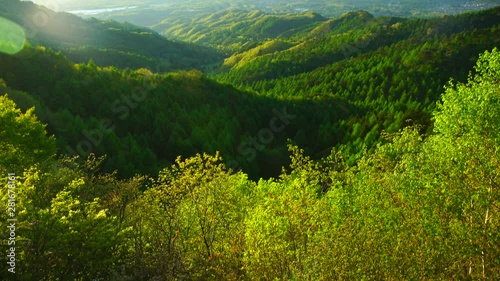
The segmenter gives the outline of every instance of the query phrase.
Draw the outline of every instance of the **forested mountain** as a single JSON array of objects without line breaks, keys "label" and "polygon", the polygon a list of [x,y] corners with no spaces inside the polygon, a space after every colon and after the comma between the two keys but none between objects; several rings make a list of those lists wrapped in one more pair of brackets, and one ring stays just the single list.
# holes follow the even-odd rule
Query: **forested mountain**
[{"label": "forested mountain", "polygon": [[[295,35],[287,39],[268,41],[248,51],[236,54],[226,59],[217,80],[244,88],[250,88],[263,95],[283,99],[327,100],[333,98],[346,100],[357,107],[357,113],[332,127],[324,124],[314,139],[315,148],[310,147],[305,140],[300,146],[318,152],[320,147],[326,148],[332,139],[348,145],[351,157],[365,145],[371,146],[370,142],[384,130],[392,132],[405,125],[408,119],[419,124],[431,125],[429,117],[446,81],[451,77],[463,81],[476,58],[476,53],[498,46],[500,35],[498,18],[500,7],[476,13],[425,20],[409,20],[398,18],[374,17],[365,12],[351,12],[336,20],[324,22],[310,32]],[[304,135],[293,140],[304,139]],[[326,133],[336,131],[333,135]]]},{"label": "forested mountain", "polygon": [[[15,56],[1,55],[0,75],[9,87],[27,94],[12,96],[25,110],[36,103],[41,120],[48,123],[49,132],[55,134],[60,152],[85,156],[91,152],[109,156],[103,165],[106,171],[118,170],[120,176],[127,177],[137,173],[154,174],[167,163],[172,163],[178,155],[190,156],[196,153],[219,151],[233,169],[242,169],[253,178],[276,176],[288,162],[285,140],[290,139],[316,159],[328,153],[331,148],[344,146],[345,155],[353,165],[365,146],[372,152],[382,131],[395,132],[409,122],[424,125],[425,130],[432,130],[431,113],[449,77],[463,81],[481,51],[493,48],[500,37],[497,19],[499,8],[475,13],[428,20],[375,17],[365,12],[351,12],[336,20],[327,20],[315,14],[285,17],[256,14],[262,20],[253,22],[255,26],[262,26],[261,22],[302,19],[285,38],[271,40],[254,37],[255,42],[262,41],[262,45],[227,58],[216,79],[239,88],[221,85],[205,75],[196,71],[172,74],[156,74],[144,69],[123,71],[113,67],[101,68],[92,62],[76,66],[61,55],[40,47],[29,47]],[[276,117],[276,110],[294,116],[279,133],[270,131],[270,121]],[[113,129],[107,137],[100,135],[101,120],[111,120]],[[227,32],[223,20],[216,20],[229,14],[214,14],[213,19]],[[236,12],[228,16],[233,23],[235,14],[247,19],[250,13]],[[211,40],[222,45],[221,37],[214,36]],[[268,37],[278,33],[260,34]]]},{"label": "forested mountain", "polygon": [[[428,18],[408,18],[357,9],[331,18],[313,10],[334,5],[340,10],[367,4],[363,1],[310,1],[306,2],[262,1],[173,1],[167,4],[154,0],[140,3],[140,10],[155,9],[150,19],[159,31],[188,43],[170,41],[154,31],[127,23],[80,18],[16,0],[5,0],[0,8],[0,52],[0,176],[3,180],[0,207],[0,227],[6,240],[0,261],[9,267],[0,272],[0,280],[11,280],[13,270],[17,280],[498,280],[500,276],[499,159],[500,135],[500,7],[468,13]],[[139,5],[134,1],[84,2],[62,1],[66,7],[120,9],[120,5]],[[408,5],[427,15],[435,2],[405,1],[406,13],[414,13]],[[28,42],[19,39],[24,28]],[[197,15],[186,21],[189,12]]]},{"label": "forested mountain", "polygon": [[[10,87],[21,91],[11,92],[12,98],[26,109],[36,104],[41,119],[48,124],[48,131],[57,135],[60,152],[85,156],[92,152],[102,155],[107,154],[108,158],[104,165],[108,172],[118,168],[120,176],[130,176],[137,172],[155,174],[161,166],[173,161],[179,155],[193,155],[198,152],[211,152],[220,151],[227,161],[238,161],[234,168],[243,168],[254,177],[261,176],[267,177],[277,175],[287,160],[286,139],[313,131],[314,127],[305,128],[301,126],[316,118],[319,127],[321,117],[335,122],[350,115],[351,106],[345,101],[333,99],[328,103],[310,101],[296,102],[282,101],[237,90],[233,87],[219,84],[197,71],[162,74],[154,74],[145,69],[122,71],[112,67],[101,68],[92,63],[81,65],[74,65],[64,57],[40,47],[34,48],[30,47],[15,56],[0,55],[1,62],[0,75]],[[295,125],[281,129],[271,136],[271,141],[265,143],[265,151],[258,142],[255,149],[248,139],[258,137],[261,129],[267,127],[276,116],[280,117],[288,112],[293,115]],[[101,120],[110,120],[113,130],[101,129]],[[318,116],[310,114],[313,108],[319,112],[326,112]],[[290,122],[285,120],[275,124],[280,128]]]},{"label": "forested mountain", "polygon": [[[226,11],[178,23],[169,21],[153,28],[163,30],[165,35],[196,43],[212,46],[236,54],[226,60],[225,66],[231,66],[245,55],[244,51],[255,48],[249,51],[249,63],[270,65],[270,67],[261,67],[261,71],[266,71],[264,76],[274,75],[281,77],[284,71],[302,72],[335,62],[360,53],[364,53],[405,40],[418,44],[437,38],[463,32],[470,32],[476,29],[485,29],[496,25],[499,12],[498,8],[473,14],[424,20],[420,19],[412,20],[394,17],[376,17],[364,11],[356,11],[347,13],[338,18],[327,19],[313,13],[286,15],[272,15],[259,12],[250,12],[234,10]],[[275,40],[287,42],[287,44],[274,44]],[[260,51],[269,47],[279,45],[267,51]]]},{"label": "forested mountain", "polygon": [[305,30],[311,30],[315,23],[323,22],[327,19],[318,14],[310,12],[311,13],[284,15],[266,14],[260,11],[225,10],[216,13],[191,19],[167,20],[161,23],[152,26],[153,29],[163,33],[164,35],[182,40],[205,45],[213,46],[219,49],[232,53],[254,46],[264,39],[273,38],[288,37],[292,34]]},{"label": "forested mountain", "polygon": [[147,67],[152,70],[165,72],[174,70],[200,68],[220,60],[221,56],[215,50],[184,43],[170,41],[151,30],[130,24],[113,21],[103,21],[92,18],[85,20],[74,15],[62,12],[58,13],[43,7],[37,6],[30,2],[21,2],[17,0],[3,0],[0,6],[0,16],[12,20],[24,28],[28,41],[34,45],[42,45],[60,51],[76,62],[87,62],[91,59],[100,66],[114,66],[122,68],[128,67],[133,68]]},{"label": "forested mountain", "polygon": [[498,279],[500,275],[500,253],[499,192],[500,98],[500,50],[481,54],[477,62],[474,75],[470,75],[467,83],[449,83],[434,115],[435,127],[431,135],[420,135],[418,127],[409,127],[397,133],[384,135],[386,141],[372,153],[366,153],[354,166],[349,167],[340,153],[333,151],[320,162],[313,162],[296,146],[290,145],[291,165],[278,179],[251,181],[244,174],[226,170],[218,155],[199,154],[187,159],[178,158],[175,164],[162,170],[159,175],[151,178],[139,176],[126,180],[117,180],[115,175],[99,172],[101,160],[92,156],[80,163],[68,158],[47,158],[55,149],[54,139],[45,136],[44,127],[30,111],[23,114],[7,96],[0,96],[0,146],[0,173],[8,175],[3,186],[0,226],[11,244],[2,257],[9,270],[0,272],[2,279],[10,279],[14,271],[18,280],[92,280],[96,279],[117,280],[141,279],[146,280],[192,279],[197,280],[275,280],[396,279],[400,280],[427,279]]}]

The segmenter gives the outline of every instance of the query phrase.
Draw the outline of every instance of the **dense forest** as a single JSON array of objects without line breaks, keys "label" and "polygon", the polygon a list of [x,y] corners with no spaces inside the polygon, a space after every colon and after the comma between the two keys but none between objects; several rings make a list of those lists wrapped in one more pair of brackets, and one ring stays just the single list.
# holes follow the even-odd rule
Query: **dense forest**
[{"label": "dense forest", "polygon": [[[266,36],[255,30],[252,41],[263,42],[250,50],[240,46],[238,52],[219,59],[219,66],[203,67],[203,62],[198,61],[200,72],[180,63],[175,65],[181,72],[171,72],[160,66],[135,68],[135,55],[126,56],[111,66],[96,59],[76,65],[67,58],[66,43],[52,48],[30,45],[16,55],[1,55],[0,75],[7,87],[23,94],[11,94],[12,98],[25,110],[34,105],[41,122],[48,124],[48,132],[57,136],[57,145],[59,153],[87,156],[92,152],[100,156],[108,155],[102,166],[107,173],[118,169],[119,178],[127,178],[137,173],[154,175],[167,164],[172,164],[178,155],[189,156],[205,152],[213,154],[218,150],[230,168],[241,169],[253,179],[276,177],[289,162],[286,145],[288,138],[316,160],[328,154],[333,147],[342,148],[351,166],[359,158],[365,146],[372,152],[382,131],[395,132],[407,125],[407,120],[423,126],[423,131],[432,129],[431,114],[445,84],[452,77],[463,82],[480,52],[494,48],[500,35],[498,16],[500,9],[496,8],[474,13],[426,20],[376,17],[366,12],[351,12],[337,19],[328,20],[314,15],[318,20],[298,22],[286,38],[268,39],[269,34],[288,33],[272,24]],[[270,123],[277,115],[287,113],[295,118],[276,125],[279,130],[272,130]],[[93,19],[85,21],[69,15],[86,28],[89,21],[98,26],[109,24]],[[213,46],[228,45],[223,37],[212,35]],[[122,34],[128,43],[136,40],[136,32],[129,31]],[[309,19],[300,15],[281,16],[282,20]],[[240,21],[252,16],[247,13],[238,13]],[[57,42],[57,38],[45,35],[46,42]],[[88,37],[88,41],[101,42],[99,32],[96,38]],[[227,13],[229,25],[234,22],[232,12]],[[10,13],[13,19],[23,17]],[[129,45],[116,45],[125,50]],[[102,121],[109,124],[103,130]],[[38,32],[33,38],[43,37]]]},{"label": "dense forest", "polygon": [[[315,12],[276,13],[232,7],[186,21],[173,19],[154,25],[156,31],[128,23],[92,18],[84,19],[18,0],[8,0],[0,9],[0,119],[1,228],[3,237],[16,237],[3,240],[1,280],[12,280],[9,263],[15,253],[15,280],[435,280],[500,279],[500,233],[499,212],[500,136],[500,7],[461,14],[422,18],[379,16],[359,9],[332,18]],[[175,42],[159,34],[175,34]],[[15,50],[12,37],[22,44]],[[17,40],[23,29],[26,41]],[[47,20],[33,22],[34,15]]]}]

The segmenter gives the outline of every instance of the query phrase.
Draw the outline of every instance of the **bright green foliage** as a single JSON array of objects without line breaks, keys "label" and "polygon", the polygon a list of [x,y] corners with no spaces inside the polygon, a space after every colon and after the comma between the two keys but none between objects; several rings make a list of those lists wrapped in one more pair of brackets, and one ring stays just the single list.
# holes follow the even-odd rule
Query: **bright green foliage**
[{"label": "bright green foliage", "polygon": [[316,186],[307,183],[305,179],[295,178],[283,182],[265,181],[260,181],[256,188],[256,194],[260,199],[247,218],[246,223],[244,267],[248,276],[252,280],[261,279],[268,280],[298,278],[306,278],[311,256],[314,248],[312,238],[320,230],[326,215],[321,202],[317,200]]},{"label": "bright green foliage", "polygon": [[184,160],[178,159],[172,167],[161,171],[157,181],[134,204],[131,216],[127,223],[132,227],[133,231],[128,242],[131,249],[132,276],[141,276],[145,278],[176,279],[184,276],[204,280],[238,280],[242,279],[241,259],[244,247],[244,234],[243,221],[247,214],[248,207],[252,202],[252,185],[242,173],[230,175],[226,172],[219,156],[211,156],[204,154]]},{"label": "bright green foliage", "polygon": [[497,258],[500,252],[499,239],[498,203],[500,198],[497,188],[499,184],[500,166],[498,153],[500,148],[500,123],[499,119],[500,93],[500,52],[496,49],[481,55],[476,66],[476,74],[469,77],[468,84],[449,85],[435,116],[436,131],[441,133],[430,139],[429,157],[437,167],[447,167],[435,175],[433,186],[442,193],[439,208],[446,208],[450,220],[449,231],[453,238],[457,239],[457,259],[470,275],[484,278],[498,273],[500,264]]},{"label": "bright green foliage", "polygon": [[245,174],[227,171],[219,155],[198,154],[184,160],[179,157],[171,167],[163,169],[155,179],[135,178],[126,181],[118,180],[113,175],[97,173],[101,159],[90,158],[80,165],[66,158],[27,170],[19,184],[19,258],[24,280],[41,279],[53,280],[68,278],[84,280],[96,278],[122,279],[263,280],[358,280],[498,279],[500,272],[500,236],[498,179],[500,175],[498,122],[497,113],[500,51],[495,50],[481,54],[475,73],[470,75],[469,82],[449,85],[435,114],[435,131],[430,135],[421,135],[419,126],[408,127],[396,133],[383,133],[384,140],[371,154],[366,150],[355,166],[348,166],[342,152],[334,150],[320,161],[314,161],[295,145],[289,145],[291,168],[284,170],[278,179],[261,180],[255,185]]},{"label": "bright green foliage", "polygon": [[447,93],[442,97],[443,103],[438,107],[439,111],[435,116],[435,125],[436,131],[450,137],[460,137],[466,135],[474,135],[481,138],[499,139],[500,125],[498,118],[500,111],[499,105],[500,93],[499,80],[500,70],[500,60],[498,54],[498,50],[494,49],[491,53],[487,52],[481,55],[475,67],[476,75],[470,78],[467,84],[460,83],[456,85],[450,84],[447,88]]},{"label": "bright green foliage", "polygon": [[[498,106],[497,61],[500,56],[498,50],[481,55],[476,75],[470,78],[467,85],[461,84],[449,88],[443,98],[443,103],[436,115],[436,134],[423,140],[416,129],[407,129],[396,135],[389,135],[389,143],[380,146],[374,154],[364,156],[353,169],[346,174],[347,180],[341,186],[343,200],[348,200],[349,204],[344,212],[346,220],[342,222],[336,232],[329,231],[327,236],[318,238],[335,246],[318,260],[334,269],[322,277],[327,280],[336,278],[347,279],[440,279],[493,278],[498,277],[500,265],[498,257],[500,250],[498,246],[500,225],[497,219],[499,194],[497,190],[500,168],[498,160],[498,121],[485,110]],[[325,196],[334,202],[340,202],[334,195],[337,191],[332,190]],[[475,119],[467,118],[473,111]],[[492,127],[485,130],[484,125]]]},{"label": "bright green foliage", "polygon": [[[69,159],[52,161],[39,167],[34,167],[24,173],[22,177],[19,176],[16,188],[16,245],[16,268],[21,280],[51,280],[64,279],[87,280],[93,278],[103,278],[108,279],[119,264],[119,255],[116,249],[121,240],[119,217],[112,214],[113,202],[108,202],[110,193],[120,190],[120,184],[110,184],[113,175],[98,175],[91,169],[99,163],[90,158],[86,163],[78,164]],[[7,192],[3,189],[2,207],[7,205]],[[7,221],[3,210],[2,215],[2,229]]]},{"label": "bright green foliage", "polygon": [[45,126],[39,122],[34,114],[34,108],[29,109],[24,113],[19,109],[13,101],[9,99],[7,95],[2,95],[0,98],[0,172],[5,175],[7,173],[20,173],[24,170],[51,157],[55,154],[55,141],[54,137],[46,138]]}]

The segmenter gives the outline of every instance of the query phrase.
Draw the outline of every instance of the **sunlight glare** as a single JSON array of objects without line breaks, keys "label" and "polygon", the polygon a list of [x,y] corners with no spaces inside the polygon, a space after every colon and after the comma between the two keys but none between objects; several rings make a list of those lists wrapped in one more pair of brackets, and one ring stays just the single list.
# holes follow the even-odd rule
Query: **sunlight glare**
[{"label": "sunlight glare", "polygon": [[23,47],[26,40],[24,31],[22,27],[15,23],[7,19],[0,17],[0,52],[5,53],[11,55],[15,54],[22,50]]}]

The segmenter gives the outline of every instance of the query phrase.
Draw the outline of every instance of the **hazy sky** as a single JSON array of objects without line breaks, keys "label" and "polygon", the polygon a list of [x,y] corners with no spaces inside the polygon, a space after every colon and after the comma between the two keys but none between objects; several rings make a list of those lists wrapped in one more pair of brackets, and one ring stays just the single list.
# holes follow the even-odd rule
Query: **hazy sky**
[{"label": "hazy sky", "polygon": [[[64,11],[79,8],[84,8],[86,7],[91,8],[102,7],[102,8],[118,6],[119,5],[126,5],[147,3],[153,1],[141,0],[82,0],[22,0],[25,1],[31,1],[37,4],[45,6],[53,10],[58,11]],[[169,0],[165,0],[166,3]]]},{"label": "hazy sky", "polygon": [[310,4],[316,5],[321,4],[326,4],[331,5],[334,3],[342,3],[357,9],[368,9],[368,7],[375,5],[386,5],[388,6],[396,4],[411,4],[410,7],[416,4],[416,3],[436,7],[459,5],[474,5],[482,3],[487,3],[491,5],[499,0],[312,0],[304,1],[266,0],[212,0],[209,2],[201,0],[113,0],[31,0],[31,1],[56,11],[69,11],[76,10],[97,9],[112,8],[116,7],[155,4],[176,4],[184,3],[184,4],[196,2],[206,4],[210,2],[214,4],[223,2],[227,4],[240,3],[250,3],[259,7],[263,7],[269,4],[290,3],[296,4],[301,3],[306,6]]}]

